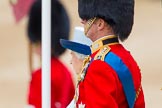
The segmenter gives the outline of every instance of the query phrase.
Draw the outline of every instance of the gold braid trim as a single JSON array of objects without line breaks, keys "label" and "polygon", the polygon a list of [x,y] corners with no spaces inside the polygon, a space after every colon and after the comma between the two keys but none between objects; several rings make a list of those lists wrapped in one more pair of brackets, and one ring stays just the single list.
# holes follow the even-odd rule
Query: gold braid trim
[{"label": "gold braid trim", "polygon": [[139,96],[140,93],[142,89],[142,88],[141,84],[136,93],[135,102]]},{"label": "gold braid trim", "polygon": [[104,59],[106,55],[110,50],[111,48],[107,45],[105,45],[105,47],[104,45],[96,55],[94,58],[94,60],[100,60],[104,61]]},{"label": "gold braid trim", "polygon": [[82,69],[78,76],[77,77],[78,83],[81,81],[83,81],[86,73],[86,71],[90,62],[91,58],[89,55],[87,58],[86,56],[83,62]]}]

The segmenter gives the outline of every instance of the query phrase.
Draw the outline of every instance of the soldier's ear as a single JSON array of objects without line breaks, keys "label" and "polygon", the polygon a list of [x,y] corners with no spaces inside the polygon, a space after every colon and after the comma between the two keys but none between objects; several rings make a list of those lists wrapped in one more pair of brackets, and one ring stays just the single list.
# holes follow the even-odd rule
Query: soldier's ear
[{"label": "soldier's ear", "polygon": [[102,30],[103,29],[105,25],[105,21],[103,19],[99,18],[98,20],[97,18],[97,22],[98,30]]}]

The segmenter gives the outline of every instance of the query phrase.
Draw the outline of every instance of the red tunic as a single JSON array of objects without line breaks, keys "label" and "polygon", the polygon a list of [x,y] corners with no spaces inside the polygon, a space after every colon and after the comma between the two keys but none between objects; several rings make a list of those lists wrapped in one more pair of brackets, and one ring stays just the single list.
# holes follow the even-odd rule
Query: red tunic
[{"label": "red tunic", "polygon": [[[128,105],[124,92],[121,82],[118,77],[117,73],[112,69],[112,67],[105,62],[100,60],[94,60],[90,65],[88,68],[88,69],[83,81],[80,82],[78,87],[79,89],[79,95],[78,99],[77,104],[76,103],[77,108],[128,108]],[[129,69],[132,75],[133,79],[133,84],[134,82],[136,92],[138,91],[141,85],[141,75],[140,70],[138,66],[133,58],[129,52],[120,44],[114,44],[116,45],[112,45],[108,46],[112,49],[110,51],[117,55]],[[141,89],[137,98],[135,102],[134,108],[145,108],[144,96],[143,91],[141,86]],[[98,50],[91,55],[92,59],[98,52]]]},{"label": "red tunic", "polygon": [[[74,87],[72,78],[70,73],[66,67],[56,58],[52,58],[51,63],[51,108],[57,108],[61,105],[62,106],[58,108],[66,108],[66,107],[70,102],[73,98],[74,94]],[[33,72],[30,84],[29,89],[28,103],[31,105],[35,106],[35,108],[41,108],[41,69],[37,70],[38,71]]]}]

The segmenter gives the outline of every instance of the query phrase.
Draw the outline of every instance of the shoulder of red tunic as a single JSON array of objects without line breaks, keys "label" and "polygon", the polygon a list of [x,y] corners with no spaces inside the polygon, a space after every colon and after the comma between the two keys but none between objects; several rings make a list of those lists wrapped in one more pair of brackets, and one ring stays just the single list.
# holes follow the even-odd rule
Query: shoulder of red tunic
[{"label": "shoulder of red tunic", "polygon": [[[112,52],[117,55],[117,56],[121,58],[122,62],[127,66],[130,71],[132,75],[135,88],[137,97],[137,100],[135,102],[134,108],[144,108],[145,106],[145,102],[144,95],[141,83],[141,71],[137,63],[134,59],[130,52],[131,51],[129,51],[126,49],[120,44],[116,45],[114,45],[110,46]],[[137,93],[138,92],[140,93]]]}]

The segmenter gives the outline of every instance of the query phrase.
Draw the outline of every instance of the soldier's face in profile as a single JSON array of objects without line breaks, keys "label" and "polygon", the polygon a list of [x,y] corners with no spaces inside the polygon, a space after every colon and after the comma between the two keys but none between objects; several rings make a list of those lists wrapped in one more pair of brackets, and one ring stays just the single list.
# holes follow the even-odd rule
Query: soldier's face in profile
[{"label": "soldier's face in profile", "polygon": [[94,19],[93,17],[92,19],[86,20],[81,19],[81,23],[82,23],[84,27],[84,31],[85,35],[93,41],[95,40],[92,38],[94,38],[96,34],[97,28],[96,23],[95,25],[96,18]]}]

